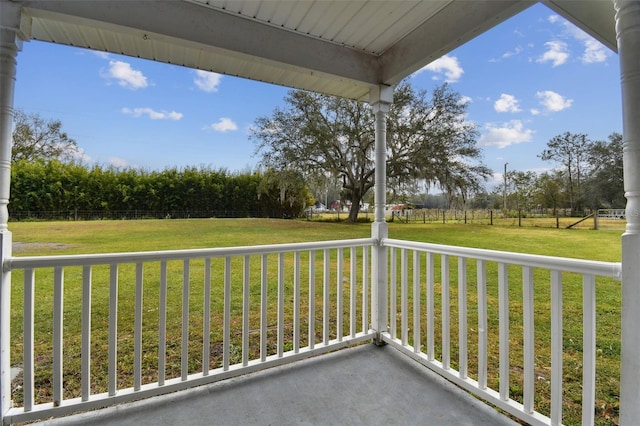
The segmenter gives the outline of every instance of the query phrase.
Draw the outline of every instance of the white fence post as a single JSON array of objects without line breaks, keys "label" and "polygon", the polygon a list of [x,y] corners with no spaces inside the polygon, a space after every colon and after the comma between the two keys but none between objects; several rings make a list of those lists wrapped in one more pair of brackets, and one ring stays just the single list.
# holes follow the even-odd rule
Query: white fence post
[{"label": "white fence post", "polygon": [[640,241],[640,121],[636,120],[640,106],[640,1],[614,0],[616,11],[616,24],[617,40],[620,65],[623,111],[623,137],[624,187],[627,200],[626,210],[627,226],[622,238],[622,307],[620,425],[637,424],[640,414],[640,333],[637,328],[640,323]]}]

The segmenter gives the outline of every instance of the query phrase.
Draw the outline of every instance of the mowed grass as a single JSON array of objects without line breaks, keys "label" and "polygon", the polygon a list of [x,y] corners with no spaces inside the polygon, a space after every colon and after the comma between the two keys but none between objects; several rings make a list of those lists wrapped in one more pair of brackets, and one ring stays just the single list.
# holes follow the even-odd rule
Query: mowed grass
[{"label": "mowed grass", "polygon": [[[197,220],[177,220],[10,223],[16,248],[15,255],[73,254],[222,247],[370,237],[370,225],[254,219],[201,219]],[[506,227],[482,225],[403,224],[391,223],[389,233],[391,238],[499,250],[607,261],[620,261],[620,231],[604,231]],[[597,380],[596,411],[598,424],[616,424],[618,404],[620,345],[620,282],[598,279],[597,284]],[[564,424],[579,424],[582,351],[582,295],[580,278],[567,274],[563,277],[564,317]],[[79,387],[81,271],[68,268],[65,272],[65,398],[78,396]],[[535,272],[536,350],[536,409],[547,414],[549,405],[550,311],[548,273]],[[92,371],[96,379],[91,392],[104,392],[106,373],[108,293],[99,289],[108,288],[108,268],[97,267],[93,273],[92,336]],[[37,401],[44,402],[50,398],[51,348],[51,291],[44,285],[36,288],[36,345],[43,353],[36,361]],[[169,278],[167,344],[167,377],[179,376],[180,363],[182,262],[169,262]],[[510,269],[511,378],[510,391],[513,399],[522,400],[522,293],[519,269]],[[145,283],[154,281],[154,272],[145,267],[144,326],[145,362],[144,383],[157,380],[157,342],[157,289]],[[119,313],[119,388],[130,386],[131,346],[133,315],[131,303],[124,303]],[[476,372],[477,315],[475,289],[475,265],[468,262],[469,375],[473,377]],[[20,360],[22,356],[22,275],[15,272],[12,294],[12,359]],[[490,347],[489,374],[497,377],[497,295],[493,283],[497,272],[489,267],[488,280]],[[189,330],[191,340],[201,341],[202,305],[201,277],[192,277],[190,304],[194,309]],[[457,262],[451,258],[451,365],[457,369]],[[240,297],[231,301],[234,312],[241,309],[242,265],[234,262],[232,285],[239,288]],[[219,367],[221,332],[212,326],[212,368]],[[221,323],[221,294],[214,284],[211,323]],[[269,302],[274,302],[268,316],[275,323],[276,270],[269,271]],[[198,371],[202,348],[201,344],[189,349],[189,371]],[[234,363],[239,361],[239,325],[235,324],[231,349]],[[120,279],[119,297],[125,302],[133,299],[133,289]],[[251,288],[251,308],[258,311],[259,288]],[[441,354],[440,321],[436,318],[436,355]],[[441,282],[436,283],[436,314],[442,311],[440,295]],[[251,329],[259,328],[259,315],[251,316]],[[252,336],[253,357],[258,350],[258,336]],[[321,309],[322,293],[318,288],[316,305]],[[36,278],[50,283],[52,278],[45,273]],[[498,378],[492,378],[489,384],[497,390]],[[306,292],[302,298],[304,313],[308,303]],[[316,270],[317,282],[322,282],[322,271]],[[16,401],[21,401],[21,391],[14,393]],[[123,266],[122,275],[134,273]],[[270,327],[269,336],[275,340],[275,331]],[[290,324],[291,309],[287,308],[286,315]],[[316,324],[318,335],[322,334],[321,324]],[[440,269],[437,265],[435,278],[438,282]],[[192,272],[201,266],[194,263]]]}]

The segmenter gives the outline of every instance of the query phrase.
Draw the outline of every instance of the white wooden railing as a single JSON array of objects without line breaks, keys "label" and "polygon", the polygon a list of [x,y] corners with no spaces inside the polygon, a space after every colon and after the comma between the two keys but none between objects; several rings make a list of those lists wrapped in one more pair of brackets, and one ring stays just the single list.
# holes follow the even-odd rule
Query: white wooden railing
[{"label": "white wooden railing", "polygon": [[[12,365],[23,364],[22,401],[3,418],[6,424],[64,415],[70,412],[98,408],[205,384],[326,352],[377,337],[470,392],[530,424],[562,424],[563,372],[563,282],[578,282],[582,289],[582,424],[594,424],[596,337],[596,279],[620,279],[620,264],[511,253],[384,239],[377,242],[388,250],[388,295],[388,330],[370,330],[371,283],[371,252],[376,240],[364,239],[279,245],[173,251],[9,258],[2,267],[13,272],[14,286],[22,282],[24,299],[12,303],[21,318],[22,336],[15,337],[11,345],[22,345],[21,357],[12,360]],[[536,411],[536,396],[539,392],[535,370],[546,367],[550,372],[550,409]],[[541,314],[550,324],[550,342],[536,340],[536,326]],[[512,367],[521,373],[522,397],[511,395]],[[521,341],[522,359],[513,359],[513,340]],[[541,351],[547,346],[550,365],[542,366]],[[80,371],[79,384],[71,390],[72,372]],[[65,336],[64,331],[75,329],[82,336]],[[540,303],[549,303],[550,312],[540,312]],[[50,344],[44,344],[40,334],[45,334]]]},{"label": "white wooden railing", "polygon": [[[29,257],[13,257],[5,262],[4,269],[12,271],[15,286],[23,276],[22,326],[23,335],[11,344],[22,344],[22,359],[11,359],[12,365],[23,364],[22,405],[10,409],[3,423],[13,423],[64,415],[71,412],[102,407],[200,385],[270,367],[371,339],[369,324],[370,239],[350,240],[264,246],[130,253]],[[68,323],[80,322],[81,339],[79,352],[64,334]],[[80,358],[79,390],[68,390],[70,366]],[[47,328],[48,317],[52,321],[50,346],[34,339],[40,328]],[[103,341],[96,341],[95,331],[107,328]],[[42,359],[51,367],[43,377]],[[101,304],[106,306],[106,312],[91,312]],[[212,348],[219,348],[219,356],[212,356]],[[168,376],[173,361],[176,371]],[[48,299],[51,305],[40,306]],[[193,304],[195,293],[199,303]]]},{"label": "white wooden railing", "polygon": [[[389,276],[390,328],[382,337],[385,341],[446,378],[490,403],[531,424],[562,425],[563,388],[563,276],[581,277],[582,297],[582,425],[594,425],[596,373],[596,277],[620,280],[621,268],[619,263],[600,262],[484,250],[384,239],[382,244],[389,248],[390,268]],[[534,409],[537,392],[535,370],[550,368],[550,412],[543,414]],[[535,339],[536,321],[536,307],[534,303],[550,302],[550,313],[543,313],[550,321],[550,343]],[[512,366],[522,371],[523,394],[520,402],[514,400],[509,393],[513,377]],[[510,344],[515,339],[522,343],[523,359],[511,361]],[[544,367],[537,351],[546,347],[550,354],[550,364]],[[517,327],[511,326],[513,310],[523,313]],[[452,346],[457,350],[457,359],[452,358]],[[452,285],[452,275],[457,275],[457,285]],[[477,337],[475,342],[470,337],[471,329]],[[492,357],[498,365],[490,369]],[[513,300],[513,293],[519,294],[520,300]],[[497,389],[491,388],[491,383],[497,383]],[[497,323],[488,319],[497,316]],[[452,293],[458,302],[453,304]]]}]

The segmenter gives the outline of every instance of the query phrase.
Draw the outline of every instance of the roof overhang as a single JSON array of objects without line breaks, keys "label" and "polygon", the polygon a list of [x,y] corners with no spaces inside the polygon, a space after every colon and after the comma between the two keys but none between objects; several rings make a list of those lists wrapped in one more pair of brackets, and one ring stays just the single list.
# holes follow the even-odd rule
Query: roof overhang
[{"label": "roof overhang", "polygon": [[[23,8],[21,31],[28,38],[132,56],[297,88],[360,100],[367,100],[371,88],[381,85],[393,86],[417,70],[535,3],[528,0],[481,0],[471,1],[449,0],[391,2],[375,0],[341,1],[304,0],[299,1],[259,0],[208,1],[202,0],[148,1],[144,0],[108,1],[16,0]],[[612,49],[616,46],[613,3],[608,1],[549,1],[544,3]]]}]

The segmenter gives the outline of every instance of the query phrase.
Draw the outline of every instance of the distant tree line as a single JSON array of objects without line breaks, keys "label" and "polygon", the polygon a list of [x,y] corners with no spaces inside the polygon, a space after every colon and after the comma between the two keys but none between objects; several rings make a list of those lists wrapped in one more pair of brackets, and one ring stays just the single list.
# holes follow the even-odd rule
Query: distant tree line
[{"label": "distant tree line", "polygon": [[553,138],[547,144],[547,148],[538,156],[543,160],[555,163],[560,167],[539,174],[529,171],[508,171],[504,183],[495,190],[494,195],[497,200],[493,206],[497,207],[506,200],[507,209],[516,209],[529,210],[538,208],[567,209],[572,212],[580,212],[586,209],[593,210],[601,208],[624,208],[626,203],[624,196],[623,169],[623,144],[622,135],[618,133],[611,133],[606,141],[591,141],[586,134],[566,132]]},{"label": "distant tree line", "polygon": [[502,177],[502,182],[489,192],[481,188],[474,192],[467,199],[458,192],[443,191],[432,194],[423,189],[424,182],[417,181],[402,194],[388,193],[388,199],[392,203],[403,204],[417,208],[434,209],[470,210],[489,209],[511,215],[517,215],[518,211],[539,213],[580,215],[586,210],[591,211],[603,208],[624,208],[626,204],[623,179],[623,144],[622,135],[614,132],[608,136],[607,140],[590,140],[586,134],[577,134],[566,132],[551,139],[539,157],[545,161],[555,163],[558,167],[543,172],[508,170]]},{"label": "distant tree line", "polygon": [[[60,121],[46,121],[37,115],[16,111],[13,136],[11,198],[9,208],[13,218],[43,216],[41,212],[56,212],[67,217],[90,211],[93,218],[142,217],[297,217],[317,201],[324,208],[349,208],[349,221],[355,221],[361,205],[373,204],[373,115],[367,104],[293,90],[286,99],[287,108],[275,110],[272,116],[258,119],[252,136],[262,157],[260,170],[240,172],[191,167],[151,171],[95,165],[87,166],[77,161],[80,152],[75,141],[63,132]],[[477,131],[464,120],[465,104],[446,85],[435,89],[430,99],[425,92],[415,92],[406,81],[396,89],[388,123],[389,134],[387,163],[388,203],[413,205],[418,208],[470,210],[477,209],[504,210],[504,214],[517,211],[563,211],[573,215],[587,209],[624,208],[622,136],[613,132],[606,141],[592,141],[584,134],[566,132],[551,139],[539,157],[558,166],[545,172],[510,170],[502,177],[502,182],[489,193],[481,182],[492,172],[478,160],[482,154],[476,143]]]},{"label": "distant tree line", "polygon": [[10,213],[13,218],[37,217],[44,212],[56,212],[60,215],[72,216],[82,212],[91,212],[94,218],[108,218],[117,217],[116,212],[139,212],[138,217],[265,217],[292,218],[301,215],[305,208],[314,201],[300,178],[293,173],[283,176],[272,170],[234,173],[223,170],[190,167],[181,169],[171,168],[160,171],[148,171],[137,169],[121,169],[96,165],[90,167],[72,162],[63,162],[56,160],[16,160],[12,165]]}]

